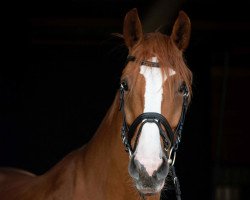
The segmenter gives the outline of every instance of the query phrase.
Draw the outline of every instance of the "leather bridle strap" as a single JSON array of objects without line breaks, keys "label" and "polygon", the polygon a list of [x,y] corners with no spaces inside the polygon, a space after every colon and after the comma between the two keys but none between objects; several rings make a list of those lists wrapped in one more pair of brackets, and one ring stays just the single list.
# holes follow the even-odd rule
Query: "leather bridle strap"
[{"label": "leather bridle strap", "polygon": [[186,85],[184,84],[183,84],[180,89],[181,92],[183,92],[183,99],[181,115],[179,121],[179,122],[175,130],[174,136],[175,134],[175,140],[173,146],[174,144],[174,150],[177,151],[180,141],[181,143],[181,138],[182,134],[181,136],[183,130],[185,118],[187,111],[188,107],[188,103],[189,93]]},{"label": "leather bridle strap", "polygon": [[119,109],[122,113],[122,124],[121,133],[122,141],[125,147],[126,152],[128,152],[130,157],[132,156],[132,151],[130,143],[128,142],[128,138],[127,133],[129,129],[126,121],[126,115],[124,105],[124,91],[125,89],[123,84],[121,84],[120,87],[120,102]]},{"label": "leather bridle strap", "polygon": [[174,165],[171,166],[172,177],[175,189],[176,198],[177,200],[181,200],[181,193],[179,180],[176,174]]},{"label": "leather bridle strap", "polygon": [[[165,147],[169,147],[171,141],[172,144],[174,138],[174,134],[168,122],[164,116],[158,113],[152,112],[145,112],[147,113],[143,113],[137,117],[131,125],[128,130],[127,137],[128,135],[128,142],[131,143],[131,139],[132,139],[139,124],[143,123],[141,127],[146,123],[155,123],[158,127],[160,131],[160,135],[162,136],[164,144]],[[136,146],[135,145],[134,148],[132,150],[133,152],[136,148]],[[165,130],[162,129],[161,125],[163,126]],[[170,143],[169,141],[170,139]]]}]

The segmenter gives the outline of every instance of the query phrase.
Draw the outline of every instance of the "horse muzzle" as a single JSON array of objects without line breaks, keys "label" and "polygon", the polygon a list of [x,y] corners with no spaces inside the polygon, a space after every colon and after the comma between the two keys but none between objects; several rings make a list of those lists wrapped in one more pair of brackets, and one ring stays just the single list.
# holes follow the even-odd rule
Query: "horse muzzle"
[{"label": "horse muzzle", "polygon": [[132,156],[130,160],[128,170],[130,175],[133,179],[136,187],[139,192],[144,195],[151,195],[156,194],[160,192],[164,186],[165,180],[169,172],[169,165],[165,156],[162,158],[162,162],[158,169],[154,171],[152,175],[149,175],[145,168],[139,161],[135,159],[135,156]]}]

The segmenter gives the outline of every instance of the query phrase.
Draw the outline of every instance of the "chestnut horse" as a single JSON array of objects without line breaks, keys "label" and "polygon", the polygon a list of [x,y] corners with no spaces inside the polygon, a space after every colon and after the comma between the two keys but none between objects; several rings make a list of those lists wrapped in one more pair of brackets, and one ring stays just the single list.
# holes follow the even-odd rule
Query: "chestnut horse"
[{"label": "chestnut horse", "polygon": [[[125,43],[129,50],[129,56],[121,77],[121,87],[117,92],[113,103],[92,139],[85,146],[70,153],[51,169],[43,175],[37,176],[28,172],[17,169],[3,168],[0,172],[0,200],[117,200],[160,199],[161,190],[169,186],[165,183],[168,175],[174,175],[172,171],[176,152],[179,143],[185,115],[187,107],[190,101],[192,74],[186,65],[183,57],[183,53],[189,42],[191,25],[188,16],[181,10],[173,26],[172,34],[168,36],[158,32],[144,34],[141,25],[136,9],[132,9],[126,15],[124,21],[123,36]],[[174,181],[178,180],[174,177]]]}]

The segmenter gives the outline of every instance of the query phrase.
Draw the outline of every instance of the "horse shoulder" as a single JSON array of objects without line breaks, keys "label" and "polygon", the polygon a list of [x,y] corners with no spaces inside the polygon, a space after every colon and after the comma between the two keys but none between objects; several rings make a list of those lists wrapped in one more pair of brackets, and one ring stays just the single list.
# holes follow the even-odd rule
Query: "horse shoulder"
[{"label": "horse shoulder", "polygon": [[23,187],[27,183],[33,180],[36,176],[36,175],[30,172],[23,170],[15,168],[0,168],[0,199],[2,200],[17,199],[15,197],[19,190],[19,188]]},{"label": "horse shoulder", "polygon": [[84,166],[82,164],[81,158],[85,149],[81,147],[81,150],[71,152],[53,167],[44,174],[39,176],[37,176],[29,172],[23,170],[10,168],[4,168],[0,169],[0,199],[3,200],[35,200],[33,199],[40,200],[90,200],[87,196],[87,192],[85,188],[84,178],[82,174],[78,173],[83,170]]},{"label": "horse shoulder", "polygon": [[[9,183],[22,181],[24,180],[28,180],[32,179],[37,176],[36,175],[30,172],[23,170],[15,168],[0,168],[0,185],[5,185]],[[0,187],[0,191],[1,191],[3,187]]]}]

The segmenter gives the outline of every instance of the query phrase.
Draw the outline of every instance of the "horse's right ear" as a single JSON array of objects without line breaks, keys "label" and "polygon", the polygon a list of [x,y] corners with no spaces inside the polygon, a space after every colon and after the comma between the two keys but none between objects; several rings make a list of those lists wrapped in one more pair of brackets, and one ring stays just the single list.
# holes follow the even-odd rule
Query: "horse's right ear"
[{"label": "horse's right ear", "polygon": [[143,35],[142,28],[140,20],[138,16],[137,10],[138,9],[134,8],[127,13],[124,20],[123,30],[123,34],[126,46],[130,49],[137,43],[142,39]]}]

